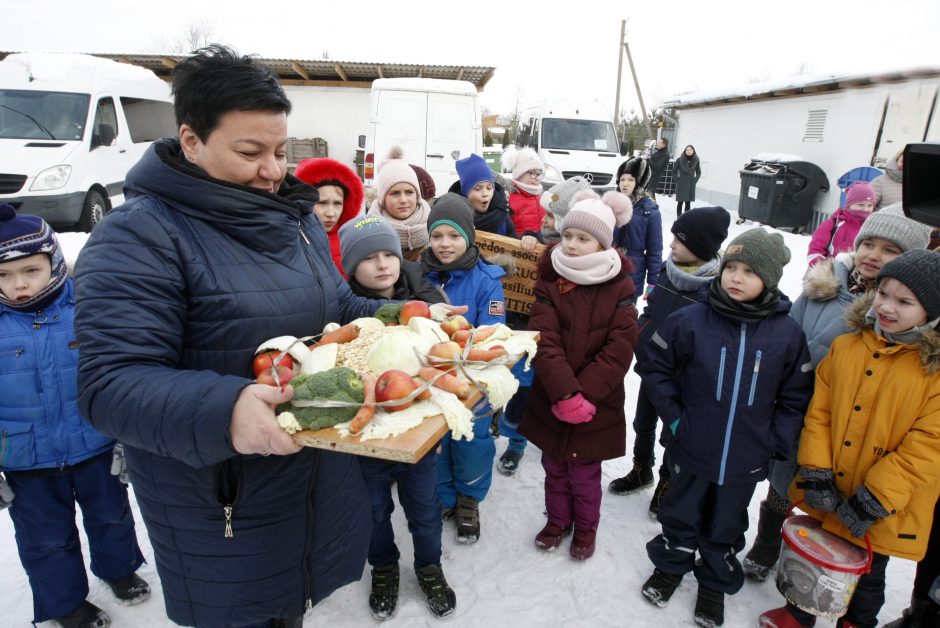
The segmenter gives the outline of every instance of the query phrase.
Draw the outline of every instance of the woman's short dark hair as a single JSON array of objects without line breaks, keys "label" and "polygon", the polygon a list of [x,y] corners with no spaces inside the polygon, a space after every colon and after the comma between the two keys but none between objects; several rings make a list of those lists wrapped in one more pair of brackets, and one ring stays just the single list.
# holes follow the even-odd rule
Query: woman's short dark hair
[{"label": "woman's short dark hair", "polygon": [[218,125],[220,118],[229,111],[268,111],[290,113],[292,106],[276,76],[251,56],[240,56],[230,48],[216,43],[196,51],[189,57],[175,67],[172,73],[172,92],[174,96],[174,109],[178,125],[187,124],[195,133],[200,140],[204,141]]}]

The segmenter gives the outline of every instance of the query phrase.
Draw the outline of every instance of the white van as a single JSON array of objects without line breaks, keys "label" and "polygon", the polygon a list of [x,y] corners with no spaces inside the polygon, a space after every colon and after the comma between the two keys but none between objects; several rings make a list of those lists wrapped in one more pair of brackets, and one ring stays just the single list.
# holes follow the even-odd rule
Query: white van
[{"label": "white van", "polygon": [[169,86],[149,70],[87,55],[50,53],[16,53],[0,61],[0,202],[11,203],[18,212],[40,215],[56,228],[75,226],[89,232],[109,209],[123,202],[123,184],[126,173],[139,159],[153,140],[177,133]]},{"label": "white van", "polygon": [[364,178],[367,189],[375,185],[376,168],[387,155],[391,147],[400,146],[408,163],[420,166],[430,172],[439,196],[458,178],[455,166],[457,160],[482,151],[482,126],[477,89],[469,82],[439,79],[403,78],[399,79],[378,79],[373,82],[370,100],[370,125],[368,135],[360,137],[360,147],[365,149]]},{"label": "white van", "polygon": [[581,103],[564,100],[554,101],[545,101],[526,107],[522,113],[516,144],[521,147],[530,147],[536,151],[545,166],[545,174],[542,185],[545,190],[574,176],[582,176],[598,191],[616,189],[617,182],[613,180],[618,167],[628,152],[626,142],[619,142],[609,112],[598,102]]}]

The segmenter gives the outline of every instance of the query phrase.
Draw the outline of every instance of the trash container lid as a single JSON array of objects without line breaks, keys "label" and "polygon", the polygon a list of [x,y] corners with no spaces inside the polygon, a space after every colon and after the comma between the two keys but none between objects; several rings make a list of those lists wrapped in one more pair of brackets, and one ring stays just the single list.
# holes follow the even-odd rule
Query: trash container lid
[{"label": "trash container lid", "polygon": [[779,163],[800,162],[805,160],[800,156],[792,154],[780,153],[762,152],[754,156],[750,161],[755,161],[771,163]]},{"label": "trash container lid", "polygon": [[868,562],[868,556],[865,550],[823,529],[820,521],[808,515],[794,515],[784,521],[782,529],[783,537],[787,545],[800,555],[817,565],[836,571],[859,574],[865,572]]}]

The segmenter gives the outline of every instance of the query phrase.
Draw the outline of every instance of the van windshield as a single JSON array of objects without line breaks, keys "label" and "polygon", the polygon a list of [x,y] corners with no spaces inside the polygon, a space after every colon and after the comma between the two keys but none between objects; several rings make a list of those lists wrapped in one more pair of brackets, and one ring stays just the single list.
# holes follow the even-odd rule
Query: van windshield
[{"label": "van windshield", "polygon": [[82,140],[87,119],[90,96],[86,94],[23,90],[0,90],[0,138],[13,139]]},{"label": "van windshield", "polygon": [[610,121],[546,118],[543,120],[542,137],[542,148],[551,149],[580,150],[607,152],[618,152],[618,145],[613,125]]}]

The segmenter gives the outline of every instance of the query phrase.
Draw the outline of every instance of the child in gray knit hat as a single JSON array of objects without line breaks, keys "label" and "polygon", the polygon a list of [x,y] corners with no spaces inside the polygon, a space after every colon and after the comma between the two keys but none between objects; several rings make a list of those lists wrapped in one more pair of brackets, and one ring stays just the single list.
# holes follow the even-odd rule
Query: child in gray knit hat
[{"label": "child in gray knit hat", "polygon": [[722,626],[724,618],[724,598],[743,587],[744,574],[735,554],[744,547],[748,505],[758,483],[766,479],[771,458],[791,452],[813,387],[808,348],[800,326],[788,316],[790,305],[777,286],[791,255],[780,233],[757,228],[742,232],[727,245],[719,276],[708,287],[708,302],[689,305],[668,317],[647,342],[643,361],[636,366],[657,412],[671,430],[665,453],[671,468],[671,485],[657,515],[663,531],[647,544],[647,553],[655,569],[640,591],[655,606],[665,606],[687,572],[693,571],[699,587],[693,618],[700,625]]},{"label": "child in gray knit hat", "polygon": [[[871,215],[865,220],[855,239],[855,253],[843,253],[818,263],[809,270],[803,280],[803,292],[795,302],[789,316],[799,323],[806,336],[813,368],[825,357],[833,340],[849,330],[845,318],[845,312],[857,300],[874,291],[879,273],[887,263],[909,250],[926,249],[930,228],[904,216],[899,203]],[[797,443],[787,459],[772,460],[768,493],[761,505],[757,536],[743,563],[745,574],[753,580],[764,581],[779,557],[781,543],[781,525],[792,506],[786,496],[790,484],[797,471],[796,454]]]},{"label": "child in gray knit hat", "polygon": [[[800,479],[790,488],[790,499],[804,501],[803,510],[821,522],[823,528],[873,555],[869,570],[862,574],[843,618],[846,625],[874,626],[885,599],[885,576],[889,555],[916,561],[926,556],[932,517],[940,488],[940,335],[936,327],[940,316],[940,254],[924,249],[909,250],[884,266],[879,274],[877,290],[850,306],[847,316],[851,331],[836,338],[817,370],[814,396],[805,417],[798,457]],[[812,625],[815,618],[788,600],[785,606],[763,613],[760,625]]]},{"label": "child in gray knit hat", "polygon": [[536,243],[547,244],[560,241],[561,237],[558,228],[570,210],[574,197],[579,191],[592,189],[590,185],[582,176],[575,176],[560,183],[547,190],[540,198],[540,204],[544,213],[539,231],[528,231],[521,235],[522,250],[529,251],[533,250]]}]

